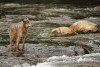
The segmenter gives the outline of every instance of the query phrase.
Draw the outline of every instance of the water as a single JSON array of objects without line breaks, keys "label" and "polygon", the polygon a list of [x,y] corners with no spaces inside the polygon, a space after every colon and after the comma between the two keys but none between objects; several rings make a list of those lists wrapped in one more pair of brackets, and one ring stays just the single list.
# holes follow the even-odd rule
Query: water
[{"label": "water", "polygon": [[48,38],[48,36],[47,35],[50,30],[57,27],[62,26],[68,26],[77,21],[78,20],[82,20],[80,19],[84,20],[83,19],[92,21],[99,25],[100,25],[100,19],[99,21],[100,17],[100,10],[99,8],[100,6],[95,6],[91,7],[87,6],[83,7],[84,6],[78,6],[78,7],[73,5],[67,4],[24,4],[14,3],[10,3],[2,4],[1,2],[0,7],[0,32],[1,30],[0,35],[0,43],[9,43],[8,36],[8,31],[7,31],[9,26],[11,23],[15,23],[22,20],[25,16],[29,17],[32,21],[33,25],[30,32],[28,33],[30,34],[28,39],[27,42],[30,43],[28,42],[33,42],[35,40],[37,42],[39,42],[35,39],[37,39],[37,37],[41,39]]},{"label": "water", "polygon": [[[100,52],[99,46],[100,47],[98,44],[96,44],[96,46],[94,41],[99,41],[96,43],[99,43],[100,43],[100,32],[98,33],[81,34],[77,35],[61,37],[50,37],[47,35],[50,30],[57,27],[64,26],[70,26],[70,25],[78,20],[89,20],[99,25],[100,25],[100,8],[99,4],[98,6],[75,6],[71,4],[28,4],[10,3],[4,3],[6,4],[1,3],[0,6],[0,48],[2,48],[0,51],[1,56],[0,57],[1,58],[0,61],[3,60],[1,64],[6,65],[7,65],[10,64],[10,65],[8,66],[16,67],[100,67],[100,53],[98,53],[99,51]],[[21,59],[18,56],[17,60],[13,57],[10,59],[8,59],[7,52],[8,47],[7,46],[9,45],[8,28],[11,23],[15,23],[20,21],[26,16],[30,18],[32,21],[33,25],[29,31],[27,40],[26,41],[28,45],[25,46],[29,47],[26,49],[30,52],[27,53],[29,54],[25,53],[26,55],[25,57],[21,57]],[[36,65],[32,64],[34,59],[32,54],[40,55],[38,56],[41,58],[47,58],[41,61],[44,61],[42,62],[37,62],[36,60]],[[76,54],[75,53],[74,48],[80,56],[72,56]],[[87,53],[91,53],[92,52],[96,52],[96,53],[95,53],[84,55],[83,54]],[[89,41],[91,41],[94,43],[90,43],[88,46]],[[2,58],[2,57],[6,57],[7,58]],[[43,48],[40,46],[44,46]],[[94,49],[94,51],[91,50]],[[7,54],[6,55],[6,56],[3,55]],[[21,60],[21,64],[20,61],[20,59]],[[51,48],[50,46],[51,44]],[[30,44],[31,43],[33,44]],[[41,45],[38,45],[39,44]],[[36,47],[38,48],[35,48]],[[36,49],[33,49],[34,48]],[[41,56],[42,55],[44,56]],[[58,56],[55,56],[56,55]],[[30,60],[27,60],[28,59]],[[28,62],[29,61],[31,62]]]},{"label": "water", "polygon": [[[91,53],[93,54],[88,54],[81,56],[65,56],[67,55],[58,56],[48,57],[50,58],[46,59],[46,61],[42,63],[38,63],[35,65],[30,65],[27,63],[22,64],[23,66],[24,67],[99,67],[100,63],[100,53]],[[20,67],[16,65],[14,66],[12,67]]]}]

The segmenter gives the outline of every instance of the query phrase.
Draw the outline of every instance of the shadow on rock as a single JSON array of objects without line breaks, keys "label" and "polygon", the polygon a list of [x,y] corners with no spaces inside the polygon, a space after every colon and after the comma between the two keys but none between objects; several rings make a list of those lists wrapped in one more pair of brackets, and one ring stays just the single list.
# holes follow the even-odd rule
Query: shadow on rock
[{"label": "shadow on rock", "polygon": [[11,51],[8,53],[9,54],[7,55],[13,57],[11,56],[15,57],[18,57],[23,56],[24,52],[25,51]]}]

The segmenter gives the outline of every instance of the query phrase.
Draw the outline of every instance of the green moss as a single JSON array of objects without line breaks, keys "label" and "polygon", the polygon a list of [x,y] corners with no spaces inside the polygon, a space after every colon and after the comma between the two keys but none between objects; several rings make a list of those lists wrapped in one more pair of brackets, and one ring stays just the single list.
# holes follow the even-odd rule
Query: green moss
[{"label": "green moss", "polygon": [[89,31],[85,29],[85,30],[82,31],[85,33],[87,33]]},{"label": "green moss", "polygon": [[97,32],[98,30],[97,26],[96,28],[95,26],[92,31],[93,32]]},{"label": "green moss", "polygon": [[54,34],[48,34],[49,37],[53,37],[57,35]]}]

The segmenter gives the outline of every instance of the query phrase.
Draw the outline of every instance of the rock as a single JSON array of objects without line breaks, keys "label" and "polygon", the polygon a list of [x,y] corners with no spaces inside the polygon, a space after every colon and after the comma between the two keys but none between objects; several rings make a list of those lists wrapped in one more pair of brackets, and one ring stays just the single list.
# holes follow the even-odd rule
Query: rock
[{"label": "rock", "polygon": [[[31,64],[35,64],[39,62],[39,59],[36,55],[32,54],[24,54],[24,58],[26,58],[27,62],[29,62]],[[24,63],[24,65],[25,65],[25,64]]]},{"label": "rock", "polygon": [[100,51],[100,43],[98,41],[94,40],[90,40],[86,45],[90,46],[92,50],[91,49],[90,53],[99,53]]},{"label": "rock", "polygon": [[14,67],[22,67],[22,65],[13,65],[15,66],[11,66]]},{"label": "rock", "polygon": [[24,52],[22,51],[10,51],[8,55],[9,56],[16,57],[23,56]]},{"label": "rock", "polygon": [[[77,47],[77,46],[69,46],[69,47],[65,47],[65,46],[47,46],[47,45],[42,45],[42,44],[41,45],[40,44],[37,44],[35,45],[35,44],[30,44],[26,47],[31,49],[27,49],[27,51],[29,53],[29,55],[28,54],[25,56],[30,59],[33,57],[33,58],[38,60],[39,58],[47,58],[52,56],[61,56],[61,55],[68,55],[68,56],[73,56],[76,55],[75,53],[77,53],[77,55],[82,55],[85,54],[84,49],[82,47]],[[35,55],[30,55],[30,53]],[[31,48],[33,48],[32,50]],[[29,53],[29,52],[31,52]],[[34,57],[33,56],[34,56]]]},{"label": "rock", "polygon": [[21,67],[29,67],[31,65],[27,63],[25,63],[21,65],[23,66]]},{"label": "rock", "polygon": [[15,65],[22,64],[26,61],[22,60],[22,58],[20,56],[19,58],[11,57],[12,58],[9,57],[5,59],[1,58],[3,59],[0,59],[0,60],[2,64],[0,64],[1,65],[3,66],[0,66],[1,67],[11,67]]},{"label": "rock", "polygon": [[[0,62],[0,67],[11,67],[9,65],[4,63]],[[0,61],[1,61],[1,60],[0,59]]]},{"label": "rock", "polygon": [[4,46],[0,46],[0,53],[6,53],[8,49],[9,48],[7,48]]}]

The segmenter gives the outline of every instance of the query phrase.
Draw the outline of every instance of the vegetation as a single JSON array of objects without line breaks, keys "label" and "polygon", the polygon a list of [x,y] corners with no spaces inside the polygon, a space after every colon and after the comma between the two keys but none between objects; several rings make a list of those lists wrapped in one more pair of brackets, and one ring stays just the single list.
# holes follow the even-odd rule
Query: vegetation
[{"label": "vegetation", "polygon": [[49,37],[57,36],[55,34],[48,34]]}]

